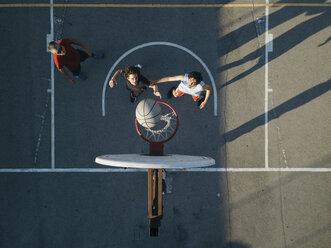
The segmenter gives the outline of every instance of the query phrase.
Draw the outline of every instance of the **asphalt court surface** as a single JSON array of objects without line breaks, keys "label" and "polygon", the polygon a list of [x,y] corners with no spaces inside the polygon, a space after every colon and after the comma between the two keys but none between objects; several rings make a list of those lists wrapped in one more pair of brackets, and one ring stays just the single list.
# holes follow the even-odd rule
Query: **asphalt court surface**
[{"label": "asphalt court surface", "polygon": [[[95,156],[110,153],[148,153],[148,146],[135,132],[134,121],[135,104],[131,104],[122,79],[117,87],[106,90],[106,116],[102,116],[102,88],[110,68],[119,57],[135,46],[155,41],[173,42],[192,51],[207,65],[216,83],[217,113],[214,117],[213,96],[204,110],[199,110],[188,95],[168,101],[180,115],[180,127],[175,137],[165,145],[165,153],[212,156],[216,161],[215,168],[265,168],[265,157],[267,153],[269,168],[330,168],[330,68],[330,7],[322,6],[315,7],[269,7],[269,33],[273,35],[273,51],[268,53],[268,148],[266,154],[265,143],[265,77],[265,7],[199,8],[78,8],[62,7],[54,8],[54,38],[72,37],[105,54],[102,60],[89,59],[82,64],[82,70],[89,78],[71,85],[56,69],[54,73],[55,90],[55,168],[105,168],[94,163]],[[172,172],[168,174],[173,180],[173,193],[165,196],[165,212],[161,227],[161,237],[157,240],[148,238],[147,203],[147,182],[145,173],[47,173],[13,174],[1,173],[1,247],[153,247],[267,247],[321,247],[330,243],[330,173],[279,172],[237,173]],[[50,8],[0,8],[2,57],[6,59],[6,63],[1,63],[1,112],[2,116],[0,168],[51,168],[51,108],[50,55],[46,51],[46,34],[50,33]],[[143,65],[142,74],[151,79],[197,70],[201,71],[206,83],[210,83],[207,73],[198,61],[182,50],[167,46],[153,46],[140,49],[130,54],[121,61],[117,68],[139,63]],[[164,97],[170,87],[177,83],[160,84],[160,90]],[[151,91],[147,91],[139,98],[154,97]],[[300,1],[269,1],[273,3],[294,3]],[[331,1],[313,1],[322,5]],[[224,3],[243,3],[239,1],[228,1]],[[179,1],[167,1],[169,5]]]}]

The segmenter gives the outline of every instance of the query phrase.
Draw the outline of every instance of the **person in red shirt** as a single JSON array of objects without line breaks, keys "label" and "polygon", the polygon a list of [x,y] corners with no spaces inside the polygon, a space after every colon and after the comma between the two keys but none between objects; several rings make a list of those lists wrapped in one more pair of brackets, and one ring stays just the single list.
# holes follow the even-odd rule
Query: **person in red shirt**
[{"label": "person in red shirt", "polygon": [[[99,58],[103,58],[103,54],[96,53],[92,53],[91,49],[87,46],[73,39],[64,38],[57,43],[53,41],[48,44],[48,50],[54,54],[54,62],[58,69],[64,76],[68,78],[71,83],[75,83],[75,79],[68,74],[64,67],[71,71],[75,78],[82,79],[80,80],[85,80],[87,77],[81,74],[81,67],[80,63],[84,61],[90,57]],[[75,48],[71,45],[77,45],[81,47],[86,50],[86,52]]]}]

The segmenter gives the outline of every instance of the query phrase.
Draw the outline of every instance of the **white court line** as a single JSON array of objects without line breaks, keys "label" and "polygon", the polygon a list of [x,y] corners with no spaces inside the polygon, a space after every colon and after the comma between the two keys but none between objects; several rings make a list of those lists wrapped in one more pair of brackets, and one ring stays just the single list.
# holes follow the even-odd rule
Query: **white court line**
[{"label": "white court line", "polygon": [[[266,21],[265,32],[265,168],[269,168],[268,145],[268,97],[268,93],[269,95],[268,88],[268,80],[269,82],[268,75],[268,52],[269,28],[269,9],[268,5],[266,5],[265,10]],[[269,0],[266,0],[266,4],[269,4]]]},{"label": "white court line", "polygon": [[[27,168],[23,169],[0,169],[0,173],[124,173],[143,172],[147,172],[147,169],[124,169],[102,168],[60,168],[50,169],[44,168],[46,169],[38,168]],[[167,169],[167,171],[172,172],[206,172],[212,173],[235,172],[239,172],[243,173],[252,172],[331,172],[331,168],[193,168],[191,169],[187,169],[183,170],[179,169]]]},{"label": "white court line", "polygon": [[[51,56],[51,168],[54,169],[55,169],[55,126],[54,107],[55,103],[54,94],[54,69],[53,54],[51,53],[50,52]],[[53,6],[51,5],[50,10],[50,24],[51,30],[50,37],[53,41],[54,39],[54,23]],[[51,4],[53,4],[53,0],[50,0],[50,4]]]},{"label": "white court line", "polygon": [[192,56],[203,66],[207,73],[210,79],[213,88],[214,104],[214,116],[217,116],[217,91],[215,82],[212,75],[210,71],[204,62],[194,53],[190,50],[184,47],[174,43],[158,41],[159,42],[150,42],[139,45],[131,49],[126,52],[119,58],[117,60],[113,65],[109,71],[103,86],[102,97],[102,116],[105,116],[105,94],[106,90],[109,80],[110,77],[117,65],[127,56],[131,53],[137,50],[145,47],[158,45],[169,46],[177,48],[182,50],[186,52]]}]

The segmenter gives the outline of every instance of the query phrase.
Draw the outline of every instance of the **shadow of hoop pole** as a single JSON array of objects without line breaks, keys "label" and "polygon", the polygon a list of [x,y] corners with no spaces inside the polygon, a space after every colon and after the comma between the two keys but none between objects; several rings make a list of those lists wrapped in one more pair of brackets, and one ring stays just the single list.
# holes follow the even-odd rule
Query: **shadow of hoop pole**
[{"label": "shadow of hoop pole", "polygon": [[157,41],[155,42],[150,42],[139,45],[131,49],[126,52],[120,57],[118,58],[109,71],[105,81],[104,82],[102,94],[102,115],[104,118],[105,114],[105,96],[106,90],[109,80],[109,79],[117,65],[127,56],[131,53],[142,48],[159,45],[164,46],[168,46],[177,48],[186,52],[196,59],[203,67],[207,73],[211,82],[213,88],[214,104],[214,116],[217,116],[217,102],[216,85],[213,77],[210,71],[206,65],[203,61],[201,61],[203,60],[190,50],[184,47],[174,43],[168,42]]}]

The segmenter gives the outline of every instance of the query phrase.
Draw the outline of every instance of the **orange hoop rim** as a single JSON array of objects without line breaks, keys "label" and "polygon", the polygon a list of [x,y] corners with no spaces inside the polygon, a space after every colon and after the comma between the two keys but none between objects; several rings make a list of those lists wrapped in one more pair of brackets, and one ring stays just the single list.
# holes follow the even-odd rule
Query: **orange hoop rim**
[{"label": "orange hoop rim", "polygon": [[138,133],[141,138],[148,142],[152,144],[161,144],[166,142],[173,138],[173,137],[176,133],[178,129],[179,123],[178,115],[174,108],[169,104],[165,102],[156,100],[155,102],[158,103],[163,104],[170,108],[173,112],[176,118],[176,126],[173,132],[169,137],[164,140],[158,141],[153,141],[145,137],[142,133],[139,128],[139,126],[137,118],[135,118],[135,126]]}]

